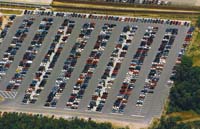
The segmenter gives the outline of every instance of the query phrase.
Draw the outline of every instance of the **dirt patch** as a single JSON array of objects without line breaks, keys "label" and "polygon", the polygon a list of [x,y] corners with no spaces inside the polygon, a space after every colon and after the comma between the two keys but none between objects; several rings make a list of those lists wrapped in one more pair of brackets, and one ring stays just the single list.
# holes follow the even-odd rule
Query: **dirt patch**
[{"label": "dirt patch", "polygon": [[134,122],[136,123],[131,122],[133,123],[127,122],[114,120],[104,119],[91,119],[97,122],[101,122],[100,123],[104,122],[108,122],[112,124],[114,128],[115,127],[119,128],[122,127],[129,127],[131,129],[143,129],[148,128],[149,125],[144,123],[138,123]]},{"label": "dirt patch", "polygon": [[200,6],[200,0],[197,0],[195,5],[198,6]]},{"label": "dirt patch", "polygon": [[166,0],[169,1],[174,5],[186,5],[195,6],[197,0]]}]

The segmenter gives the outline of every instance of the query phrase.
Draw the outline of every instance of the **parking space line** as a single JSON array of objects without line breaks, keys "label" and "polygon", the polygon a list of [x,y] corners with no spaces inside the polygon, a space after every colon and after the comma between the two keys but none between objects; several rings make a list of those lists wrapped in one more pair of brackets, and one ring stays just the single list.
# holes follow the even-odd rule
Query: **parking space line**
[{"label": "parking space line", "polygon": [[7,93],[10,99],[11,97],[12,99],[12,92],[7,92]]},{"label": "parking space line", "polygon": [[7,97],[9,99],[10,98],[8,94],[5,92],[3,92],[3,93],[6,99]]},{"label": "parking space line", "polygon": [[102,112],[98,112],[90,110],[84,110],[85,112],[94,113],[102,114]]},{"label": "parking space line", "polygon": [[1,92],[0,93],[0,97],[1,95],[4,99],[5,98],[4,94]]},{"label": "parking space line", "polygon": [[113,112],[109,113],[109,114],[122,116],[125,114],[119,113],[111,113]]},{"label": "parking space line", "polygon": [[138,115],[132,115],[130,116],[139,117],[144,117],[146,116]]},{"label": "parking space line", "polygon": [[50,109],[56,109],[56,107],[49,107],[43,106],[43,108]]},{"label": "parking space line", "polygon": [[14,92],[4,91],[0,91],[0,96],[4,97],[2,98],[10,99],[14,99],[16,95],[16,93]]}]

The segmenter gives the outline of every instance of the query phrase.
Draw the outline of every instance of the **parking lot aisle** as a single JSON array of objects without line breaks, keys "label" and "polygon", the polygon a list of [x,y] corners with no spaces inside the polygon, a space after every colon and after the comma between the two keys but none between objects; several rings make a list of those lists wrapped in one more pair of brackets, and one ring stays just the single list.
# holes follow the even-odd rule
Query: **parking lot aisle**
[{"label": "parking lot aisle", "polygon": [[23,17],[19,16],[21,17],[16,17],[13,22],[13,26],[12,24],[11,27],[8,31],[8,32],[3,41],[1,45],[0,46],[0,59],[4,58],[3,57],[3,54],[6,49],[7,49],[10,44],[12,40],[12,38],[16,32],[16,31],[23,19]]},{"label": "parking lot aisle", "polygon": [[[142,107],[137,107],[136,112],[135,110],[135,115],[140,115],[145,116],[149,113],[149,109],[146,109],[150,107],[148,106],[152,104],[149,103],[152,103],[153,97],[153,95],[149,94],[146,95],[146,96]],[[169,92],[166,91],[165,93],[167,94]],[[161,111],[161,109],[157,109],[160,111]],[[165,89],[165,85],[163,88]],[[145,118],[148,119],[148,117]],[[161,97],[163,96],[158,96]],[[158,103],[160,103],[159,101]]]},{"label": "parking lot aisle", "polygon": [[80,116],[82,118],[89,118],[100,119],[105,118],[105,120],[109,120],[110,119],[115,121],[130,122],[140,122],[140,124],[143,120],[142,118],[138,117],[130,118],[132,117],[123,117],[120,115],[115,116],[113,115],[107,115],[96,113],[92,113],[94,112],[90,113],[74,112],[70,110],[69,111],[67,110],[61,109],[63,110],[56,110],[51,108],[47,109],[45,108],[41,108],[33,107],[35,108],[18,107],[10,107],[12,106],[7,107],[7,105],[2,105],[1,107],[0,105],[0,110],[3,111],[12,111],[14,110],[18,112],[22,112],[26,113],[28,112],[34,114],[44,114],[55,115],[62,116],[64,118],[68,118]]},{"label": "parking lot aisle", "polygon": [[[90,52],[92,51],[94,46],[96,42],[97,37],[100,31],[102,26],[103,26],[103,23],[98,23],[100,22],[96,23],[95,21],[96,24],[94,29],[91,35],[91,37],[88,41],[88,42],[85,47],[81,55],[80,59],[78,59],[77,63],[76,63],[74,71],[73,71],[71,76],[66,85],[62,95],[58,101],[58,103],[56,107],[59,108],[63,108],[61,109],[65,108],[65,107],[67,100],[69,97],[73,89],[73,86],[76,81],[78,78],[84,67],[86,60],[89,56]],[[86,21],[88,22],[91,20],[87,20],[81,23],[86,23]],[[77,19],[77,21],[79,20],[81,19]],[[94,22],[94,20],[91,21]]]},{"label": "parking lot aisle", "polygon": [[[165,101],[168,96],[170,88],[167,84],[167,82],[169,79],[172,72],[173,66],[174,66],[179,53],[181,49],[182,45],[184,42],[185,37],[187,33],[188,28],[186,27],[179,27],[178,35],[177,35],[172,48],[170,52],[162,73],[159,81],[155,89],[150,101],[148,105],[144,107],[141,113],[147,116],[146,119],[151,119],[152,116],[156,116],[156,117],[161,115],[162,109],[163,111]],[[147,97],[149,97],[148,95]]]},{"label": "parking lot aisle", "polygon": [[[140,44],[140,40],[141,40],[148,26],[142,26],[138,25],[138,30],[137,30],[133,40],[123,61],[120,69],[116,79],[115,80],[113,85],[109,92],[108,97],[106,101],[105,105],[102,110],[103,113],[111,113],[113,104],[115,100],[122,83],[129,69],[128,68],[134,54],[138,48]],[[133,24],[136,25],[138,24]]]},{"label": "parking lot aisle", "polygon": [[56,80],[60,73],[60,71],[61,71],[64,64],[65,59],[69,56],[71,49],[76,41],[76,40],[79,35],[82,24],[80,21],[75,21],[75,25],[73,31],[72,29],[72,34],[70,35],[66,45],[64,47],[57,61],[57,63],[56,63],[52,72],[48,79],[44,89],[43,90],[38,98],[38,100],[35,105],[39,107],[43,107],[47,97],[55,83]]},{"label": "parking lot aisle", "polygon": [[78,110],[87,110],[87,106],[88,106],[90,99],[91,101],[92,94],[93,94],[95,90],[97,85],[98,85],[98,79],[100,79],[103,74],[105,69],[106,69],[107,63],[109,62],[110,56],[116,45],[116,43],[118,40],[121,33],[123,29],[123,27],[127,24],[117,24],[117,25],[112,32],[112,34],[108,42],[104,52],[103,53],[102,57],[100,59],[97,67],[93,74],[92,79],[91,77],[91,81],[89,81],[88,87],[85,92],[83,98],[80,102]]},{"label": "parking lot aisle", "polygon": [[125,109],[124,115],[139,115],[135,113],[141,112],[137,110],[136,103],[141,90],[143,88],[145,81],[145,80],[150,69],[152,64],[151,63],[154,59],[157,53],[156,53],[161,43],[164,36],[166,30],[165,29],[162,25],[156,25],[159,29],[154,40],[151,48],[149,52],[148,51],[148,55],[145,59],[140,71],[139,76],[135,84],[135,88],[133,89],[133,93],[130,95],[129,100]]},{"label": "parking lot aisle", "polygon": [[[20,61],[23,57],[24,54],[31,42],[39,26],[39,24],[41,20],[41,18],[36,18],[28,33],[27,32],[27,36],[23,42],[22,45],[16,54],[14,60],[11,65],[7,72],[7,73],[1,83],[0,82],[1,88],[0,86],[1,90],[5,90],[7,85],[13,76],[15,72],[16,68],[17,68]],[[16,31],[14,31],[13,36],[15,32]]]},{"label": "parking lot aisle", "polygon": [[57,19],[53,19],[53,24],[50,28],[47,35],[46,36],[41,47],[38,52],[35,59],[34,59],[32,64],[27,73],[26,76],[22,82],[21,86],[19,88],[18,92],[19,92],[17,98],[16,99],[18,103],[21,102],[22,98],[24,95],[25,91],[28,87],[32,80],[35,74],[34,74],[37,70],[43,58],[48,50],[48,48],[50,44],[53,40],[55,35],[56,35],[57,31],[54,30],[58,30],[59,27],[64,20],[65,19],[59,18],[55,18]]},{"label": "parking lot aisle", "polygon": [[[41,93],[38,100],[35,105],[39,107],[43,107],[45,102],[47,98],[47,97],[52,89],[58,76],[59,76],[61,70],[62,70],[66,57],[68,57],[72,48],[75,43],[77,38],[78,38],[82,25],[83,25],[82,22],[78,21],[75,21],[75,26],[73,30],[72,29],[72,34],[70,35],[66,45],[64,47],[53,70],[50,76],[44,89]],[[74,21],[73,19],[72,21]]]}]

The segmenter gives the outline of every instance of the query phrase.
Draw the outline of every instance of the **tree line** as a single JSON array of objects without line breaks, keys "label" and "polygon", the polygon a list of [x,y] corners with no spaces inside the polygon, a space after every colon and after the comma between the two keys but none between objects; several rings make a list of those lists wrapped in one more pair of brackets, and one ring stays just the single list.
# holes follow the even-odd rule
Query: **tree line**
[{"label": "tree line", "polygon": [[178,66],[176,68],[177,73],[174,79],[175,81],[175,85],[171,90],[169,98],[170,100],[168,109],[168,113],[184,111],[193,111],[199,114],[200,114],[200,91],[200,67],[193,67],[192,59],[189,57],[184,56],[182,59],[182,63]]},{"label": "tree line", "polygon": [[[9,113],[5,112],[1,114],[0,119],[0,129],[114,129],[114,127],[112,127],[111,123],[97,123],[91,120],[87,120],[75,118],[70,119],[72,120],[67,120],[62,118],[56,119],[53,117],[48,117],[40,115],[30,115],[22,113]],[[120,129],[125,129],[123,128],[117,128]]]}]

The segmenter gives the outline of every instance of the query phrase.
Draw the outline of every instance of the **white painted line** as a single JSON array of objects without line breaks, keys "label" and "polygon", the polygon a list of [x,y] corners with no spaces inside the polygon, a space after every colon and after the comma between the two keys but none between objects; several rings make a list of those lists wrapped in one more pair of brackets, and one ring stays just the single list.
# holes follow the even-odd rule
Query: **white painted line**
[{"label": "white painted line", "polygon": [[17,93],[17,92],[4,91],[0,91],[0,96],[1,96],[8,99],[14,99],[16,97]]},{"label": "white painted line", "polygon": [[1,92],[0,93],[0,97],[1,95],[4,99],[5,98],[4,94]]},{"label": "white painted line", "polygon": [[130,116],[139,117],[144,117],[146,116],[138,115],[132,115]]},{"label": "white painted line", "polygon": [[2,92],[5,97],[5,98],[9,98],[9,96],[6,92]]},{"label": "white painted line", "polygon": [[56,107],[49,107],[43,106],[43,108],[50,109],[56,109]]},{"label": "white painted line", "polygon": [[125,114],[117,113],[110,113],[108,114],[117,115],[123,115]]},{"label": "white painted line", "polygon": [[64,110],[74,111],[78,110],[76,109],[64,108]]},{"label": "white painted line", "polygon": [[13,98],[12,93],[10,92],[6,92],[9,97],[9,98]]},{"label": "white painted line", "polygon": [[12,92],[11,95],[14,99],[16,95],[15,92]]},{"label": "white painted line", "polygon": [[102,112],[95,111],[89,110],[85,110],[85,112],[97,113],[102,114]]},{"label": "white painted line", "polygon": [[13,96],[13,100],[17,95],[17,92],[12,92]]}]

